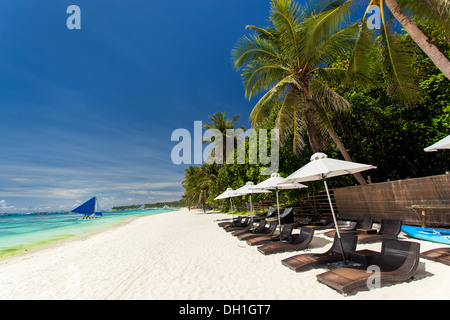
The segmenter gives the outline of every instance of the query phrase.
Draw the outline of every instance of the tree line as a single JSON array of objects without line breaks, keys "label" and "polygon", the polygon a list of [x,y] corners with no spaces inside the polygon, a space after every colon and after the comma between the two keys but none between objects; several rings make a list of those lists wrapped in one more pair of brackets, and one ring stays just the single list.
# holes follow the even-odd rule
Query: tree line
[{"label": "tree line", "polygon": [[[354,22],[349,19],[355,1],[334,0],[312,1],[304,7],[291,0],[272,0],[268,27],[246,26],[251,33],[239,39],[230,52],[235,68],[241,75],[247,99],[258,98],[249,115],[253,129],[278,129],[280,133],[279,173],[285,177],[307,163],[314,152],[324,152],[330,157],[377,165],[377,170],[330,180],[330,188],[441,174],[449,170],[449,152],[425,153],[423,148],[450,134],[450,81],[446,72],[450,55],[448,2],[440,0],[427,0],[422,2],[401,0],[368,1],[369,5],[380,5],[382,14],[382,27],[379,31],[368,28],[364,18]],[[255,184],[269,177],[260,175],[261,163],[251,164],[205,164],[185,169],[183,200],[187,206],[215,207],[218,203],[213,199],[229,187],[236,189],[253,180]],[[217,129],[226,137],[226,130],[235,128],[241,116],[235,114],[230,120],[222,111],[210,116],[210,122],[204,125],[205,129]],[[306,192],[319,192],[322,185],[312,183],[307,189],[280,193],[282,202],[293,201]],[[407,25],[405,33],[398,34],[393,31],[392,21],[396,19]],[[271,194],[254,195],[255,199],[272,199]],[[419,43],[424,41],[434,45],[424,50]]]}]

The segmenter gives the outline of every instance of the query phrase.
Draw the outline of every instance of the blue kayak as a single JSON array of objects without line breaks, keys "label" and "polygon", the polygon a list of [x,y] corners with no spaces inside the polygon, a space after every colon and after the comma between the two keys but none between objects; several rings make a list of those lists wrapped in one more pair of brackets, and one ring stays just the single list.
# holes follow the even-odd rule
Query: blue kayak
[{"label": "blue kayak", "polygon": [[416,226],[403,225],[401,230],[408,235],[414,238],[428,241],[446,244],[450,244],[450,230],[427,228],[416,227]]}]

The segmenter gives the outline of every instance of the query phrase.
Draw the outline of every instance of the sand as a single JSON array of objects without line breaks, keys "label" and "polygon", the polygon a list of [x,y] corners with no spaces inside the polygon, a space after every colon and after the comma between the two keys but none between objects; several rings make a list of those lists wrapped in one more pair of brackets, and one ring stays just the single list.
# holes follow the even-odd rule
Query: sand
[{"label": "sand", "polygon": [[[245,300],[354,299],[403,299],[448,299],[450,295],[450,267],[443,264],[422,259],[415,279],[404,283],[384,286],[373,290],[363,290],[345,297],[336,291],[318,282],[315,275],[327,271],[323,267],[300,273],[294,272],[281,264],[281,260],[295,253],[284,253],[265,256],[252,247],[225,232],[217,225],[217,221],[230,216],[212,212],[205,214],[201,211],[182,209],[178,211],[140,218],[105,231],[64,242],[18,256],[0,260],[0,299],[74,299],[87,300],[91,299],[202,300]],[[324,236],[322,231],[317,231],[309,249],[302,252],[324,252],[331,246],[332,240]],[[417,240],[421,245],[421,252],[445,245]],[[358,249],[380,250],[381,242],[363,245],[358,245]],[[401,234],[400,240],[411,240]]]}]

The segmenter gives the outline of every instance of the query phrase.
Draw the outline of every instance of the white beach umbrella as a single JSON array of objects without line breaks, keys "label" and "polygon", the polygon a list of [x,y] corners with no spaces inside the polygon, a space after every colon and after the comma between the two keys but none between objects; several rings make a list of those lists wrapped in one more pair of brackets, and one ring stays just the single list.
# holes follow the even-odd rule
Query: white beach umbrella
[{"label": "white beach umbrella", "polygon": [[281,220],[280,215],[279,204],[278,191],[282,189],[294,189],[307,188],[307,186],[299,183],[285,183],[286,179],[282,177],[277,173],[272,173],[270,178],[269,178],[254,186],[252,189],[259,190],[276,190],[276,195],[278,215],[278,221],[280,232],[280,241],[281,239]]},{"label": "white beach umbrella", "polygon": [[249,181],[251,182],[248,182],[243,186],[239,188],[235,191],[236,193],[242,196],[245,195],[250,195],[250,201],[251,213],[253,217],[253,210],[252,199],[251,195],[254,193],[271,193],[271,191],[267,190],[257,190],[252,188],[255,186],[253,182]]},{"label": "white beach umbrella", "polygon": [[232,199],[230,198],[240,196],[242,195],[237,193],[231,188],[227,188],[227,190],[215,198],[213,199],[215,200],[230,199],[230,202],[232,214],[233,214],[233,210]]},{"label": "white beach umbrella", "polygon": [[304,182],[308,181],[323,180],[328,198],[336,230],[341,247],[344,261],[345,263],[345,257],[342,243],[337,222],[326,181],[327,178],[356,173],[375,168],[375,166],[340,160],[328,158],[326,154],[322,153],[315,153],[311,158],[309,163],[296,171],[286,178],[285,183]]},{"label": "white beach umbrella", "polygon": [[450,149],[450,135],[448,135],[448,136],[442,139],[430,146],[424,149],[425,152],[435,152],[439,150],[437,149]]}]

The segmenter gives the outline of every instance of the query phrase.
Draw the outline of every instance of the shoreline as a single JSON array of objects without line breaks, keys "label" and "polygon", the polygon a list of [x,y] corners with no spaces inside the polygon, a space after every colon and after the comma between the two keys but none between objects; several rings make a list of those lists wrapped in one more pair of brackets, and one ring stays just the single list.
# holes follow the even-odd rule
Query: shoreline
[{"label": "shoreline", "polygon": [[41,251],[64,245],[64,244],[76,241],[83,241],[87,240],[90,236],[95,236],[111,229],[118,228],[131,222],[134,220],[143,217],[131,217],[125,220],[98,230],[87,231],[81,234],[72,235],[68,235],[67,238],[59,239],[49,240],[44,243],[37,243],[36,245],[32,245],[30,248],[20,251],[9,256],[0,256],[0,264],[6,260],[12,260],[23,257],[26,258],[27,255],[38,253]]},{"label": "shoreline", "polygon": [[[64,233],[50,236],[44,234],[40,239],[38,238],[34,241],[19,245],[19,249],[15,246],[7,248],[6,252],[11,250],[11,253],[0,253],[0,261],[17,256],[19,256],[55,245],[68,241],[75,240],[80,237],[86,237],[121,225],[135,219],[142,217],[143,216],[126,216],[110,221],[105,225],[100,220],[100,226],[97,225],[92,228],[80,231],[76,229],[72,230],[68,229]],[[70,228],[70,225],[53,229],[54,230],[60,230]],[[90,221],[86,223],[96,224],[96,221]],[[148,214],[151,215],[162,213],[163,212]]]},{"label": "shoreline", "polygon": [[[300,273],[294,272],[281,264],[281,260],[298,253],[294,252],[265,256],[252,247],[234,237],[217,226],[218,220],[230,218],[228,214],[213,212],[204,213],[200,210],[181,210],[133,219],[101,231],[56,243],[50,246],[0,260],[0,299],[101,300],[299,300],[350,300],[373,299],[390,300],[394,299],[411,300],[447,299],[450,294],[450,274],[446,265],[422,259],[416,279],[403,283],[395,284],[372,290],[363,290],[345,297],[336,291],[316,281],[316,275],[325,272],[326,268],[319,268]],[[318,231],[309,249],[300,252],[325,252],[333,242]],[[421,242],[421,252],[444,245],[401,237],[401,240]],[[379,250],[381,243],[358,245],[358,249]]]}]

